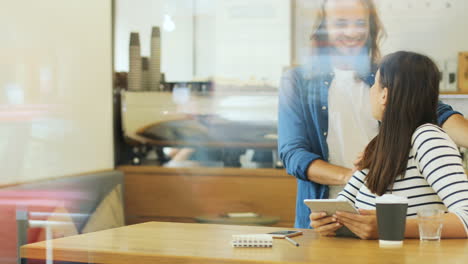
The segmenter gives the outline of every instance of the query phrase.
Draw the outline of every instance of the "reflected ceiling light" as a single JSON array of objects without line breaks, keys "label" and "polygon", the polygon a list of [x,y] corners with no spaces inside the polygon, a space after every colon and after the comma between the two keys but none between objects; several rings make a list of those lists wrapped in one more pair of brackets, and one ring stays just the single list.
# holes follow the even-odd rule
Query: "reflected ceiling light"
[{"label": "reflected ceiling light", "polygon": [[165,14],[164,17],[163,25],[163,29],[168,32],[171,32],[175,30],[175,24],[171,16],[167,14]]}]

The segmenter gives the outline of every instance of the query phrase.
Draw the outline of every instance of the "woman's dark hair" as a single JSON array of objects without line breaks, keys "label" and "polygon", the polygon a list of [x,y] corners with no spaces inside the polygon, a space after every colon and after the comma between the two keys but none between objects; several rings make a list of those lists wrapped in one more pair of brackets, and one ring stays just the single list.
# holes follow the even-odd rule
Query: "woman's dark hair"
[{"label": "woman's dark hair", "polygon": [[440,76],[438,68],[432,60],[426,56],[411,52],[400,51],[385,56],[379,66],[380,82],[381,88],[388,88],[387,101],[378,135],[366,147],[363,158],[358,167],[369,169],[366,179],[369,190],[378,195],[383,195],[393,184],[397,176],[406,173],[412,135],[416,128],[426,123],[437,124],[437,116],[436,112],[438,101]]}]

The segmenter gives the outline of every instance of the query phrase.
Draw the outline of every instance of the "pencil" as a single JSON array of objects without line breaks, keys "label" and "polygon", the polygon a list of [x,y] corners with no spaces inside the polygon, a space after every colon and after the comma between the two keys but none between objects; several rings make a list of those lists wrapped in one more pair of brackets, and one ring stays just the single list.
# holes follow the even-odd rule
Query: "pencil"
[{"label": "pencil", "polygon": [[294,245],[298,247],[299,245],[300,244],[288,237],[285,237],[286,241],[287,240]]}]

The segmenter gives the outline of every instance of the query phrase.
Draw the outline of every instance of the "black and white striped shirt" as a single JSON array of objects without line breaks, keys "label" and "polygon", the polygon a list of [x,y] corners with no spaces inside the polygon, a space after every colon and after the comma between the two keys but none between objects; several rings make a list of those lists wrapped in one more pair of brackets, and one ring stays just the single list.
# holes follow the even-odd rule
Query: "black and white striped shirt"
[{"label": "black and white striped shirt", "polygon": [[[464,225],[468,235],[468,181],[462,163],[461,157],[456,145],[442,129],[435,125],[429,124],[425,124],[416,129],[412,136],[412,146],[410,150],[408,164],[405,175],[397,177],[393,186],[386,192],[401,196],[407,197],[409,201],[407,216],[409,218],[416,217],[418,209],[441,209],[456,214]],[[357,208],[366,209],[375,209],[375,203],[376,195],[369,190],[364,183],[368,170],[365,169],[354,174],[342,192],[338,195],[338,199],[346,199],[351,201]]]}]

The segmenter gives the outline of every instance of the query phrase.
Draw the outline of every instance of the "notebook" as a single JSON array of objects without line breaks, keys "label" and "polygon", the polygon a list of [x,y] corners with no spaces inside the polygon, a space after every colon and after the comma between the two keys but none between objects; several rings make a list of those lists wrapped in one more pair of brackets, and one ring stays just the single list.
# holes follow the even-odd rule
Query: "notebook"
[{"label": "notebook", "polygon": [[233,247],[272,247],[273,245],[273,239],[271,235],[263,234],[246,234],[242,235],[232,235],[232,239],[231,243]]}]

